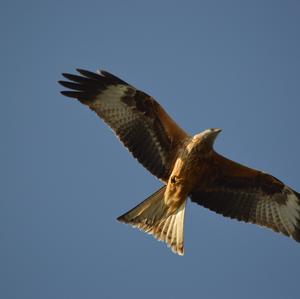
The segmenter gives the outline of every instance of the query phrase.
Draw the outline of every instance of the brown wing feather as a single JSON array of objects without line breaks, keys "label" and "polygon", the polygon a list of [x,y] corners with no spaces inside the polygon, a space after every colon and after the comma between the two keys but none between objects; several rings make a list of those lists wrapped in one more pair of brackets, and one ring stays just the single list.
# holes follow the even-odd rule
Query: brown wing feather
[{"label": "brown wing feather", "polygon": [[191,200],[224,216],[247,222],[253,223],[270,228],[285,235],[293,237],[295,240],[300,241],[300,194],[294,191],[272,176],[262,172],[244,166],[229,160],[215,153],[209,163],[210,165],[212,181],[203,188],[199,188],[190,194]]},{"label": "brown wing feather", "polygon": [[87,105],[101,117],[114,131],[121,141],[129,150],[138,161],[142,164],[154,175],[163,181],[167,181],[171,170],[173,161],[178,147],[188,136],[171,118],[158,103],[150,96],[143,92],[136,89],[117,77],[105,71],[94,73],[84,70],[78,70],[81,76],[70,74],[63,74],[63,76],[71,81],[59,81],[60,84],[70,89],[69,91],[62,91],[62,94],[69,97],[76,98],[82,103]]}]

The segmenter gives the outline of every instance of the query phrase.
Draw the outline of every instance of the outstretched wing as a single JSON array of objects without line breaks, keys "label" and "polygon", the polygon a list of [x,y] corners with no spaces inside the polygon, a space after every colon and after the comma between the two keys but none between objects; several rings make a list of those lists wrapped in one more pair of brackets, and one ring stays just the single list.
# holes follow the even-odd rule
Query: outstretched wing
[{"label": "outstretched wing", "polygon": [[215,153],[210,163],[211,174],[213,179],[205,188],[196,190],[190,194],[191,200],[203,206],[224,216],[237,219],[241,221],[253,223],[273,229],[275,231],[291,237],[300,243],[300,194],[294,191],[277,179],[272,176],[256,170],[251,169],[229,160]]},{"label": "outstretched wing", "polygon": [[70,89],[69,91],[62,91],[63,95],[73,98],[77,98],[81,102],[97,113],[113,130],[122,142],[139,162],[145,166],[151,173],[163,181],[167,181],[169,176],[174,158],[178,147],[188,136],[171,118],[158,103],[152,97],[128,84],[115,76],[105,71],[94,73],[85,70],[77,69],[81,76],[69,74],[62,75],[70,81],[59,81],[60,84]]}]

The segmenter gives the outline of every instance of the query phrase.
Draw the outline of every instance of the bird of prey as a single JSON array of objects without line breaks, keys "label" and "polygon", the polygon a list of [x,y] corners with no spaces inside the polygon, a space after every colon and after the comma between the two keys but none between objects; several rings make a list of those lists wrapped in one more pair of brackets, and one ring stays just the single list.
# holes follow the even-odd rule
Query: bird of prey
[{"label": "bird of prey", "polygon": [[112,129],[123,144],[142,165],[162,182],[163,186],[149,197],[128,212],[118,218],[121,222],[129,224],[152,235],[159,240],[166,242],[173,252],[180,255],[184,255],[184,218],[186,204],[188,197],[194,202],[224,216],[266,227],[290,237],[300,242],[300,194],[295,191],[276,178],[264,172],[252,169],[225,158],[216,152],[213,147],[215,139],[221,130],[215,128],[206,130],[194,136],[190,136],[171,118],[157,101],[147,94],[106,71],[91,72],[86,70],[78,69],[79,75],[64,73],[63,76],[69,81],[58,81],[69,90],[60,92],[65,96],[77,99],[95,112]]}]

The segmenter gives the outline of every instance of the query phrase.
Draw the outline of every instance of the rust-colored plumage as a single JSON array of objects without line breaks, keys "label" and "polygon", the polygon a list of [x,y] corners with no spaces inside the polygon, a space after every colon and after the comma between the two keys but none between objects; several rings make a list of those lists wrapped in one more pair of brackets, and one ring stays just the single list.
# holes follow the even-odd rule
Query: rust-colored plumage
[{"label": "rust-colored plumage", "polygon": [[214,151],[213,147],[214,141],[221,129],[208,129],[192,137],[182,130],[152,97],[137,89],[115,76],[105,71],[94,73],[84,70],[77,70],[81,75],[63,74],[69,81],[58,81],[62,85],[70,89],[61,93],[66,96],[77,99],[94,111],[113,129],[120,140],[140,163],[165,185],[136,207],[118,218],[120,222],[128,223],[142,230],[167,243],[175,253],[182,255],[184,251],[183,230],[186,201],[189,196],[192,201],[227,217],[267,227],[300,241],[300,194],[294,191],[276,178],[263,172],[246,167],[223,157]]}]

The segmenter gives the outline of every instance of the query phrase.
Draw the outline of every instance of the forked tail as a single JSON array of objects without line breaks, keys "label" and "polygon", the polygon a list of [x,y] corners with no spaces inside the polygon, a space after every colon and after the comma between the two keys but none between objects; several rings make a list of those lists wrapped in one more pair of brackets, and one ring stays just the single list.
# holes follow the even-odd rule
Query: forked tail
[{"label": "forked tail", "polygon": [[153,235],[157,239],[166,242],[173,252],[183,256],[184,252],[184,218],[186,199],[175,211],[170,214],[169,208],[165,205],[164,196],[166,186],[164,186],[134,208],[117,219],[118,221],[130,224],[133,226],[138,228],[143,231]]}]

